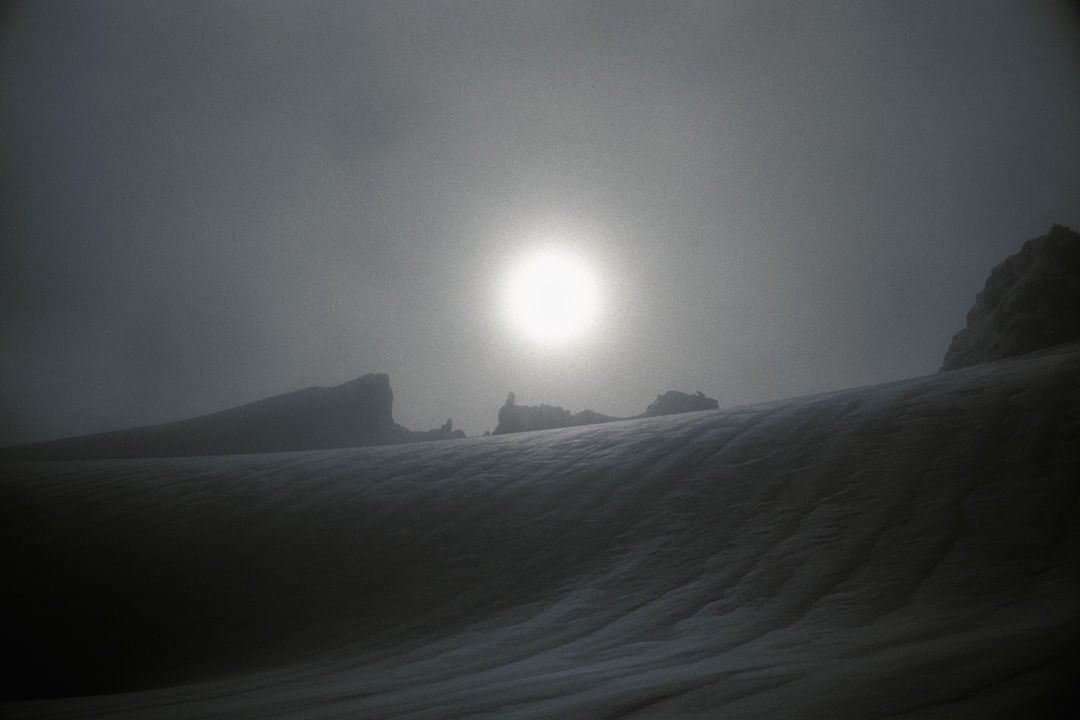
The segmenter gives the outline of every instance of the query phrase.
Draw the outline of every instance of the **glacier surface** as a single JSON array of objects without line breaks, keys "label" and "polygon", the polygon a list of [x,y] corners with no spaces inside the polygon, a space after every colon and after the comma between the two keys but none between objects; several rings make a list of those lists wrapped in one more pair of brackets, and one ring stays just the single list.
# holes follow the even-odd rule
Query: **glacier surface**
[{"label": "glacier surface", "polygon": [[6,464],[0,485],[9,696],[2,710],[13,718],[561,718],[926,718],[1067,717],[1080,655],[1080,353],[1074,348],[883,385],[738,408],[557,430],[402,446],[221,457]]}]

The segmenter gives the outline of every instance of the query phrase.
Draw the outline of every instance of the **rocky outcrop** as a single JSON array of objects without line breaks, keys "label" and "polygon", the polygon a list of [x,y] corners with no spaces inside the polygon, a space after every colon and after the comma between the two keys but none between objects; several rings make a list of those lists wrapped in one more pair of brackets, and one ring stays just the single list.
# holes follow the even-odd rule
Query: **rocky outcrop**
[{"label": "rocky outcrop", "polygon": [[707,397],[699,391],[692,395],[676,391],[669,391],[657,396],[655,401],[649,405],[643,415],[644,417],[683,413],[714,409],[718,409],[719,405],[717,400]]},{"label": "rocky outcrop", "polygon": [[618,419],[588,410],[573,414],[561,407],[544,404],[533,406],[517,405],[514,393],[512,391],[498,414],[498,423],[493,434],[500,434],[567,427],[607,422]]},{"label": "rocky outcrop", "polygon": [[408,441],[412,442],[423,441],[429,441],[451,439],[461,439],[467,436],[465,432],[459,429],[454,429],[452,419],[448,419],[445,424],[438,428],[425,431],[411,431],[409,435]]},{"label": "rocky outcrop", "polygon": [[1054,225],[1046,235],[1027,241],[1020,251],[994,268],[967,315],[967,326],[954,336],[943,361],[942,370],[949,370],[1022,354],[1074,341],[1080,340],[1080,235],[1066,227]]},{"label": "rocky outcrop", "polygon": [[[492,434],[501,434],[595,424],[630,418],[620,418],[601,414],[587,409],[573,415],[562,407],[544,404],[533,406],[517,405],[515,395],[511,392],[498,414],[498,425]],[[698,411],[719,408],[718,402],[700,392],[691,395],[677,391],[669,391],[662,394],[641,414],[633,417],[638,418]]]},{"label": "rocky outcrop", "polygon": [[312,387],[272,397],[215,413],[174,422],[0,449],[0,458],[45,460],[210,455],[322,449],[465,437],[448,423],[439,429],[425,432],[411,432],[393,420],[393,394],[387,373],[372,373],[334,387]]}]

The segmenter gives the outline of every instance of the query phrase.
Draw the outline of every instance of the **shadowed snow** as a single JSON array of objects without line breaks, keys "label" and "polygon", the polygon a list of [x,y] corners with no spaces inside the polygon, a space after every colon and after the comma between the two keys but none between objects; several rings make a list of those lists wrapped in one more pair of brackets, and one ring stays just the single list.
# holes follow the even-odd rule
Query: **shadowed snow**
[{"label": "shadowed snow", "polygon": [[404,446],[225,457],[8,464],[0,498],[7,594],[9,694],[96,695],[12,702],[3,708],[11,717],[228,718],[632,718],[1039,717],[1064,703],[1076,678],[1080,595],[1080,352],[1074,349],[891,384],[741,408],[523,434]]}]

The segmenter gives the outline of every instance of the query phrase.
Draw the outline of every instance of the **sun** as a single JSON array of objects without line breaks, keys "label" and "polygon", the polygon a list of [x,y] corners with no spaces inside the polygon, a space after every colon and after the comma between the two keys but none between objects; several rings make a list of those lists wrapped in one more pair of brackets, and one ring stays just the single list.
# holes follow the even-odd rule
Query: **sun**
[{"label": "sun", "polygon": [[547,248],[532,252],[512,268],[506,285],[505,304],[510,319],[517,329],[534,342],[547,345],[557,345],[581,337],[594,325],[599,307],[599,293],[595,277],[584,260],[575,253],[565,249]]}]

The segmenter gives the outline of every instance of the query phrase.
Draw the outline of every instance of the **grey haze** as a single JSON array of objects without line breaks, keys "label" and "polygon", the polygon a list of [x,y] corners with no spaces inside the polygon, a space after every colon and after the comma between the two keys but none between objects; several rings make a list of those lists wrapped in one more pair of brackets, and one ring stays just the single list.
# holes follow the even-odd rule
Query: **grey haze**
[{"label": "grey haze", "polygon": [[[0,444],[179,419],[310,385],[333,385],[374,370],[389,372],[396,394],[395,419],[413,429],[437,428],[448,416],[472,434],[491,428],[509,389],[521,400],[630,416],[666,389],[703,390],[725,406],[934,372],[990,268],[1055,222],[1080,227],[1080,26],[1075,4],[1064,2],[755,2],[713,3],[23,2],[0,9]],[[598,331],[570,353],[540,353],[505,327],[494,291],[508,263],[544,234],[564,234],[598,265],[608,303]]]}]

